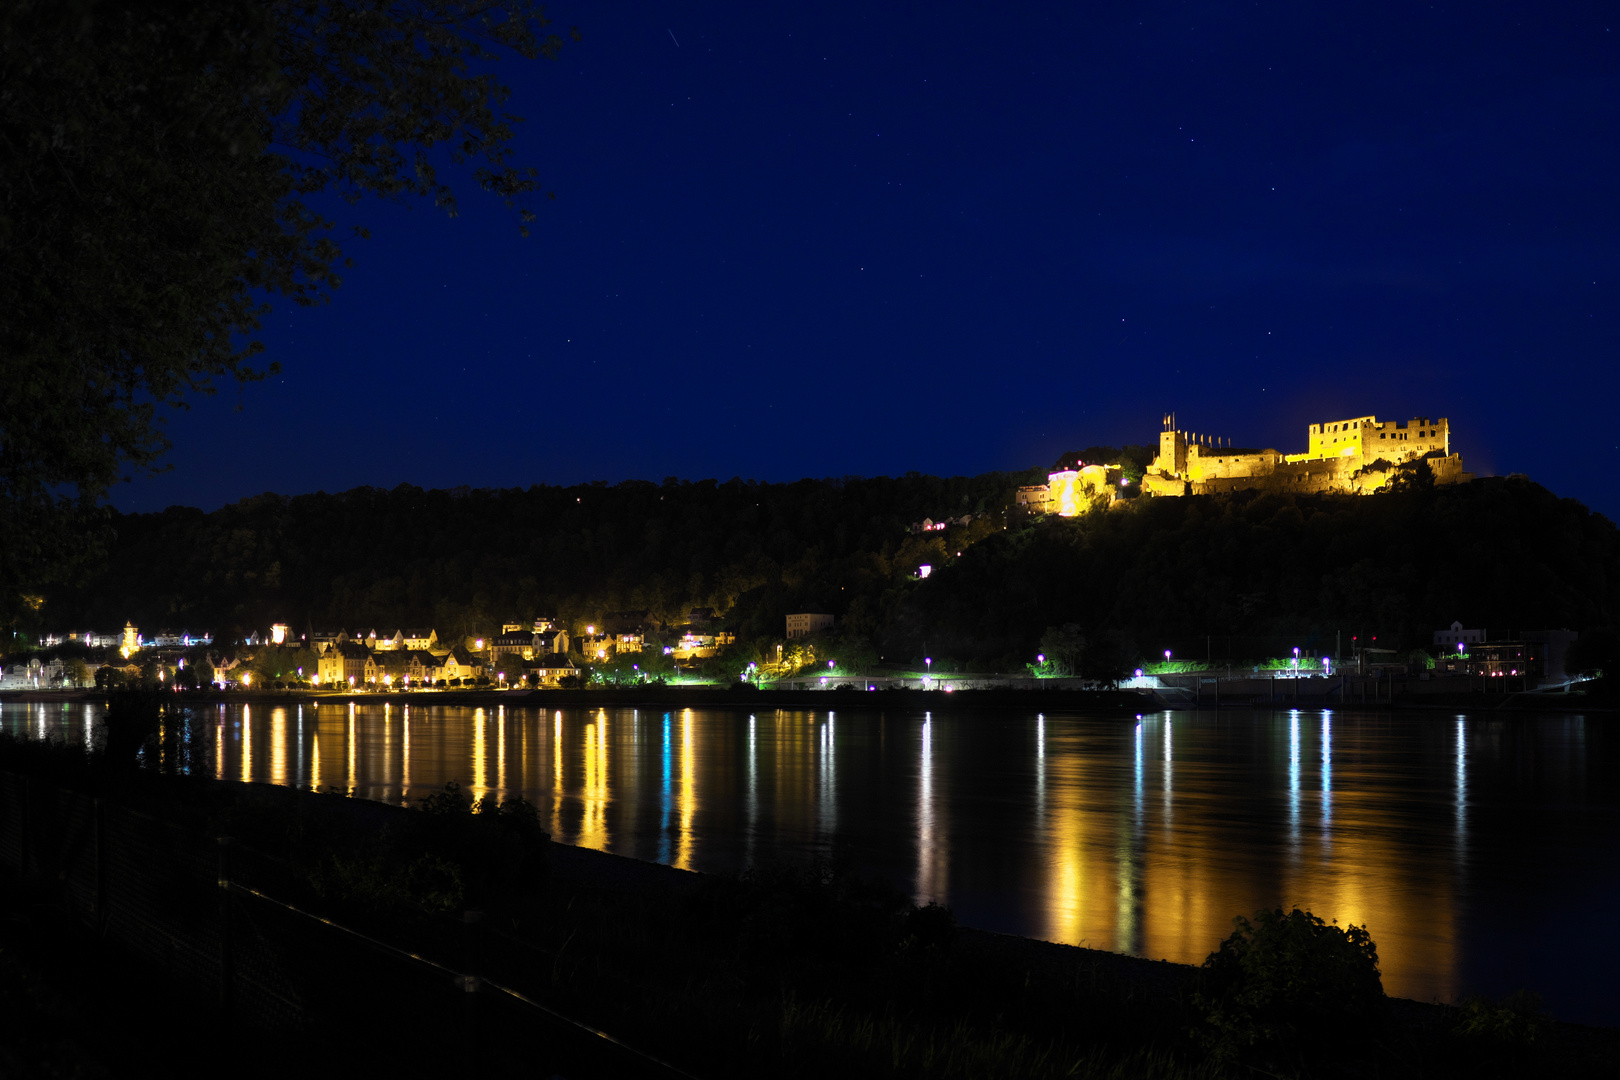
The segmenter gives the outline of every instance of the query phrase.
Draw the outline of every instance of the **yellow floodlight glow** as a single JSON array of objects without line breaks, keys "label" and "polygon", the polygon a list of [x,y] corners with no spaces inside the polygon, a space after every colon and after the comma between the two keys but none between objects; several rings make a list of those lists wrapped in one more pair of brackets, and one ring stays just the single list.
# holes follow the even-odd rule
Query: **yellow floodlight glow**
[{"label": "yellow floodlight glow", "polygon": [[1079,484],[1080,474],[1075,470],[1065,470],[1049,474],[1049,505],[1056,505],[1056,513],[1063,517],[1075,517],[1081,512]]}]

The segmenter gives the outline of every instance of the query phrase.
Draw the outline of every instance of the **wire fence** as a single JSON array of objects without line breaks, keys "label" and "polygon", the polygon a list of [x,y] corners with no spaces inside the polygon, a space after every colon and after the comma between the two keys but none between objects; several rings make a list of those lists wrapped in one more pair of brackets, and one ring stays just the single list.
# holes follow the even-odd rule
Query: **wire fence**
[{"label": "wire fence", "polygon": [[[114,942],[143,963],[215,1003],[221,1028],[245,1040],[268,1036],[310,1040],[358,1037],[420,1040],[437,1037],[570,1076],[689,1077],[686,1073],[567,1015],[508,983],[515,941],[486,934],[477,912],[466,912],[461,924],[427,926],[416,948],[400,947],[301,908],[275,895],[275,884],[287,881],[287,868],[259,851],[129,807],[17,773],[0,770],[0,863],[99,937]],[[502,969],[504,983],[485,977],[485,959]],[[505,963],[483,953],[500,951]]]}]

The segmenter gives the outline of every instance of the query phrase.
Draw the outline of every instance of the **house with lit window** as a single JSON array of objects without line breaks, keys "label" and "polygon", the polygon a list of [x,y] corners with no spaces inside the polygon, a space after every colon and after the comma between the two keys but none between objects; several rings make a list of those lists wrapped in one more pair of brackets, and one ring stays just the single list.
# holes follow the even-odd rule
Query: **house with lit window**
[{"label": "house with lit window", "polygon": [[688,631],[677,640],[669,653],[677,660],[701,659],[716,656],[723,648],[735,642],[735,634],[728,631],[718,630],[711,633]]},{"label": "house with lit window", "polygon": [[318,672],[321,685],[332,686],[348,685],[361,686],[376,678],[378,669],[370,649],[362,643],[352,640],[340,640],[331,644],[318,660]]},{"label": "house with lit window", "polygon": [[437,658],[439,664],[433,675],[434,681],[459,679],[464,682],[469,679],[476,679],[484,674],[485,666],[464,648],[457,646],[444,656]]},{"label": "house with lit window", "polygon": [[489,662],[498,668],[501,664],[532,660],[553,652],[568,652],[569,637],[566,631],[551,629],[518,629],[507,626],[502,633],[489,640]]},{"label": "house with lit window", "polygon": [[391,678],[393,683],[414,686],[422,685],[435,678],[434,673],[440,665],[439,658],[425,650],[401,649],[383,651],[375,654],[375,660],[384,675]]},{"label": "house with lit window", "polygon": [[609,634],[591,634],[580,638],[576,642],[577,651],[591,661],[604,661],[616,653],[616,636]]},{"label": "house with lit window", "polygon": [[604,618],[603,630],[612,640],[612,654],[641,652],[646,644],[648,634],[657,629],[648,610],[610,611]]},{"label": "house with lit window", "polygon": [[834,624],[834,615],[823,613],[791,613],[786,615],[786,636],[789,640],[806,637],[817,632],[831,629]]},{"label": "house with lit window", "polygon": [[543,688],[558,688],[564,678],[578,677],[579,670],[566,654],[552,653],[524,665],[525,673],[534,672],[539,676],[539,685]]}]

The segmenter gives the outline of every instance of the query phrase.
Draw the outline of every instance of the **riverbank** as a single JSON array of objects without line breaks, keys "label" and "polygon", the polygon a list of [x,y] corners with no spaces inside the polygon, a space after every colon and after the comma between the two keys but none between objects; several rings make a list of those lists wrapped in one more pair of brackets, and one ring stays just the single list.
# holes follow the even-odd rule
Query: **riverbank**
[{"label": "riverbank", "polygon": [[[190,690],[176,696],[187,705],[223,704],[344,706],[363,705],[553,708],[640,707],[673,709],[732,706],[810,710],[892,708],[919,710],[954,708],[1011,708],[1029,710],[1113,712],[1126,716],[1166,709],[1287,709],[1380,708],[1406,711],[1537,712],[1612,714],[1620,711],[1614,701],[1577,692],[1527,692],[1499,693],[1381,683],[1373,691],[1334,679],[1267,680],[1173,678],[1161,686],[1113,690],[995,688],[853,690],[732,689],[718,686],[643,686],[529,690],[484,689],[368,692],[299,690]],[[104,690],[0,690],[0,701],[35,704],[100,703],[108,700]]]}]

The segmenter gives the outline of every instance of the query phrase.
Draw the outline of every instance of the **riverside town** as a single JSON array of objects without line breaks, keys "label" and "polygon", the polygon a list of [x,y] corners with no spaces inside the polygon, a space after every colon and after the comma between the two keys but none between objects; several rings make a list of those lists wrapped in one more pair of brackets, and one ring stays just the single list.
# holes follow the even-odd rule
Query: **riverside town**
[{"label": "riverside town", "polygon": [[923,3],[601,4],[546,0],[10,0],[0,22],[0,1079],[306,1075],[570,1080],[1613,1080],[1620,1054],[1620,448],[1602,406],[1620,395],[1620,32],[1613,4]]},{"label": "riverside town", "polygon": [[[773,635],[743,597],[714,590],[691,593],[704,607],[618,610],[574,601],[570,614],[505,612],[501,620],[454,627],[334,626],[296,622],[287,610],[266,612],[273,621],[224,633],[211,626],[147,629],[130,620],[117,629],[68,627],[38,631],[31,648],[5,658],[0,689],[45,691],[158,684],[175,690],[396,694],[483,690],[509,692],[657,684],[807,691],[1104,689],[1135,691],[1148,704],[1420,701],[1467,693],[1537,695],[1575,692],[1592,666],[1568,663],[1579,629],[1547,624],[1476,626],[1454,619],[1414,630],[1409,612],[1382,624],[1359,617],[1302,633],[1296,645],[1280,632],[1236,634],[1218,625],[1148,636],[1070,623],[1024,627],[1024,653],[993,655],[960,633],[935,633],[948,654],[891,657],[889,651],[924,652],[925,635],[913,642],[870,631],[871,618],[844,585],[809,594],[823,601],[845,594],[844,607],[782,612]],[[974,562],[976,545],[999,534],[1064,527],[1061,522],[1145,512],[1149,503],[1204,495],[1242,499],[1357,496],[1475,483],[1452,449],[1447,419],[1383,422],[1373,415],[1311,424],[1303,453],[1234,448],[1228,438],[1178,430],[1168,413],[1156,447],[1097,448],[1063,457],[1039,485],[990,486],[965,514],[946,506],[882,540],[884,559],[906,580],[944,585],[936,571]],[[632,581],[618,595],[647,599]]]}]

